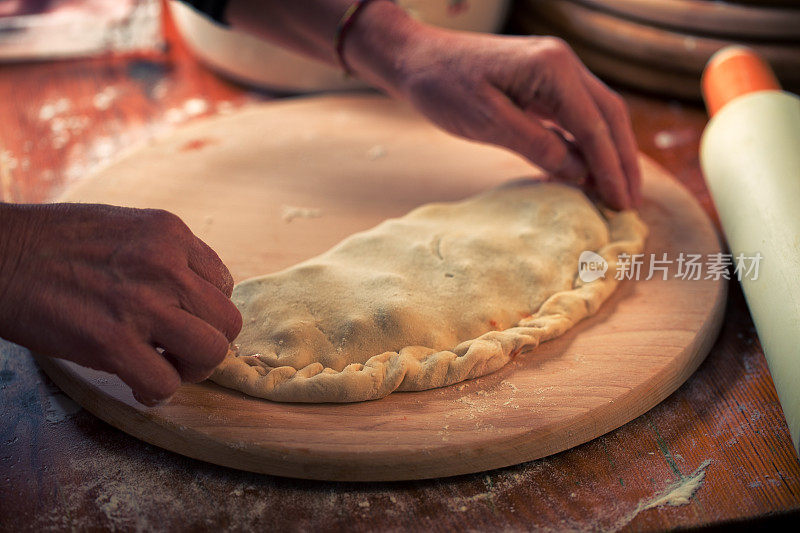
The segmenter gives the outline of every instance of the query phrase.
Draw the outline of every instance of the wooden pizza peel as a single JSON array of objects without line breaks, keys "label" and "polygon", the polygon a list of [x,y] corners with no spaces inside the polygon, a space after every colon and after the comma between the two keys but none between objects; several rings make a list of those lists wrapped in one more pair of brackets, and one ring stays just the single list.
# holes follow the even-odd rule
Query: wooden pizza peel
[{"label": "wooden pizza peel", "polygon": [[[395,393],[381,400],[352,404],[285,404],[256,399],[209,382],[182,386],[169,404],[148,409],[135,402],[130,391],[117,377],[60,360],[37,356],[40,365],[67,394],[101,419],[142,440],[191,457],[244,470],[299,478],[337,480],[393,480],[431,478],[474,472],[520,463],[562,451],[615,429],[652,408],[682,384],[701,363],[717,336],[723,315],[727,282],[713,279],[689,280],[678,278],[675,263],[663,277],[625,281],[594,317],[584,320],[562,337],[543,344],[492,375],[441,389],[411,393]],[[360,95],[296,99],[258,105],[235,114],[196,122],[134,151],[98,173],[71,186],[60,200],[168,209],[177,214],[222,256],[237,281],[284,268],[328,249],[343,238],[424,203],[462,199],[512,178],[535,175],[539,172],[517,156],[503,150],[460,140],[439,131],[403,105],[380,96]],[[676,260],[681,252],[705,255],[722,251],[712,223],[689,192],[649,159],[642,157],[645,199],[640,213],[651,229],[646,252]]]}]

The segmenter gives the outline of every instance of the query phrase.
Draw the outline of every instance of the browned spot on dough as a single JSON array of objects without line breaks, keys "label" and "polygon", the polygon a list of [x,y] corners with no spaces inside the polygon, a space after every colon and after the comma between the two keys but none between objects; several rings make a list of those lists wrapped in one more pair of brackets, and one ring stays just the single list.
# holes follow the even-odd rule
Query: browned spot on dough
[{"label": "browned spot on dough", "polygon": [[207,138],[200,138],[194,139],[188,141],[181,146],[180,151],[182,152],[199,150],[209,145],[214,144],[217,142],[215,139]]}]

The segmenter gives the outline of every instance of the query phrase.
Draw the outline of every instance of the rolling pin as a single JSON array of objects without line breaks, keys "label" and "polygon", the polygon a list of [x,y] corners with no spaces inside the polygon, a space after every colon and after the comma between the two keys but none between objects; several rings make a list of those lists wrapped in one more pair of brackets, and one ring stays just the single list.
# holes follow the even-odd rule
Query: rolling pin
[{"label": "rolling pin", "polygon": [[761,256],[757,275],[742,276],[740,281],[786,418],[795,449],[800,453],[800,98],[796,95],[782,91],[770,67],[750,49],[736,46],[722,49],[709,59],[702,77],[703,94],[711,118],[702,136],[700,150],[701,165],[732,255]]}]

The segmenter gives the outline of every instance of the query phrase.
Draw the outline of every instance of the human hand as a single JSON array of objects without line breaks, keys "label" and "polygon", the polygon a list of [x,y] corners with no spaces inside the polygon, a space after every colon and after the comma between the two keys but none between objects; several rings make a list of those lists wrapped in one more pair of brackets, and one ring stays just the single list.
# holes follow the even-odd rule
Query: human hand
[{"label": "human hand", "polygon": [[626,106],[622,98],[589,72],[565,42],[552,37],[528,37],[502,36],[444,30],[412,21],[387,3],[376,2],[373,8],[366,11],[353,30],[345,51],[360,76],[394,94],[409,100],[432,121],[447,131],[469,139],[500,145],[517,152],[556,177],[574,183],[583,183],[584,177],[610,207],[620,209],[638,205],[641,198],[641,181],[637,158],[637,148]]},{"label": "human hand", "polygon": [[178,217],[162,210],[145,210],[90,204],[20,205],[0,204],[0,336],[46,355],[67,359],[88,367],[116,374],[133,389],[136,399],[151,406],[169,398],[183,381],[196,382],[205,379],[226,355],[229,344],[239,333],[242,318],[230,299],[233,283],[230,273],[213,250],[195,236]]},{"label": "human hand", "polygon": [[505,37],[445,32],[437,33],[436,39],[422,39],[406,67],[407,73],[399,89],[420,111],[445,130],[470,139],[504,146],[522,155],[545,170],[567,181],[580,183],[588,168],[592,184],[605,202],[617,209],[627,208],[640,202],[640,173],[637,160],[637,149],[625,102],[591,73],[564,42],[550,37]]}]

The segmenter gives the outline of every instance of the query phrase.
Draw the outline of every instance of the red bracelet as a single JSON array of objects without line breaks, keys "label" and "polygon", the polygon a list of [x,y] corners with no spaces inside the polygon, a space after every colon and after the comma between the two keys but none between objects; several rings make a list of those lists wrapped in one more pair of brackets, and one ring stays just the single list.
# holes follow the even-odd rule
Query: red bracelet
[{"label": "red bracelet", "polygon": [[[370,3],[375,0],[357,0],[350,5],[343,15],[338,24],[334,38],[334,46],[337,62],[344,72],[346,76],[351,76],[354,74],[345,60],[343,51],[345,39],[347,33],[356,20],[360,12]],[[388,0],[394,3],[394,0]]]}]

